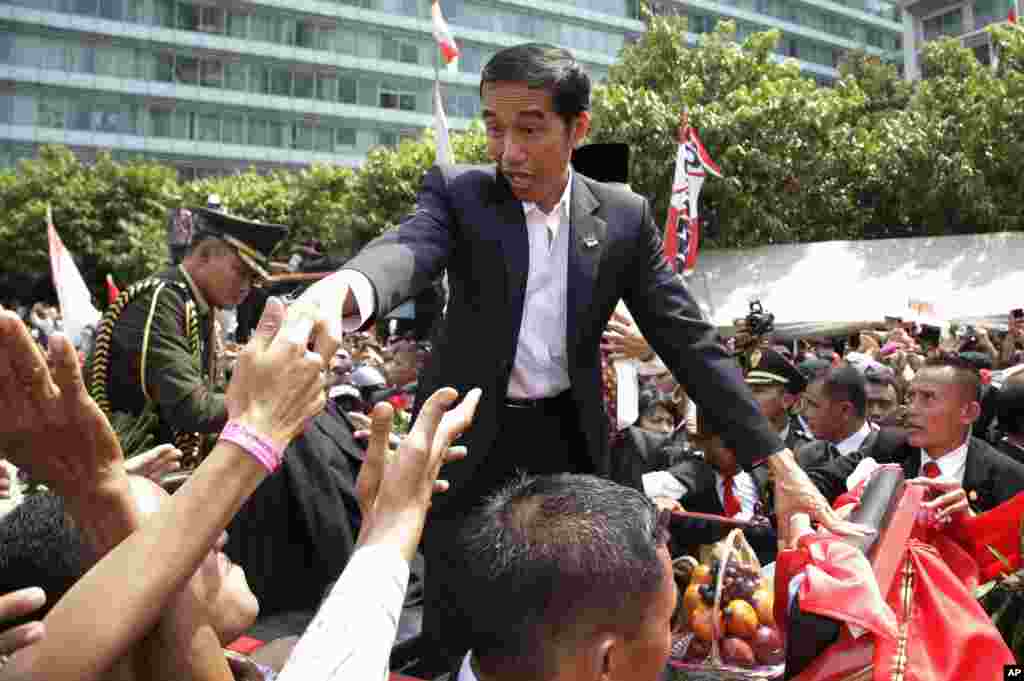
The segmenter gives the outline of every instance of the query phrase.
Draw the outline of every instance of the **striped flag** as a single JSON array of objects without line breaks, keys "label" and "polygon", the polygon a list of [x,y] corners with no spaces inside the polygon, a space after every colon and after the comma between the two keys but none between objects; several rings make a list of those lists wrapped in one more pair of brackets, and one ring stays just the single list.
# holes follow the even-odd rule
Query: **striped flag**
[{"label": "striped flag", "polygon": [[92,303],[91,295],[71,255],[64,246],[54,226],[51,209],[48,204],[46,217],[52,275],[64,323],[64,331],[72,342],[77,346],[84,328],[91,325],[95,326],[100,320],[101,316]]},{"label": "striped flag", "polygon": [[435,78],[434,89],[434,126],[436,150],[435,163],[439,165],[444,164],[449,165],[455,162],[450,142],[448,125],[440,92],[440,86],[439,81]]},{"label": "striped flag", "polygon": [[[699,196],[704,181],[709,174],[721,178],[721,172],[704,147],[695,130],[688,122],[688,114],[683,111],[677,136],[678,146],[670,205],[665,227],[664,245],[665,257],[674,271],[681,271],[677,264],[677,258],[681,253],[683,258],[682,272],[689,273],[695,266],[699,242]],[[679,243],[681,230],[683,247]]]},{"label": "striped flag", "polygon": [[456,43],[443,16],[440,5],[438,0],[433,0],[431,8],[433,27],[433,34],[440,48],[443,62],[447,65],[451,65],[458,57],[460,52]]}]

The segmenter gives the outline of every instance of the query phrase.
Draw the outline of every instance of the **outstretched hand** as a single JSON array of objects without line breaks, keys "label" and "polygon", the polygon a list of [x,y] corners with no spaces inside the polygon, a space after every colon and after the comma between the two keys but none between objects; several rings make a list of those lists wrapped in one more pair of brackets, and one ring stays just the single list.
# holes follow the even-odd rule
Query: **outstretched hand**
[{"label": "outstretched hand", "polygon": [[451,445],[471,425],[481,394],[479,389],[471,390],[455,408],[449,409],[458,396],[453,388],[444,388],[435,392],[424,404],[407,437],[403,439],[396,451],[391,451],[388,443],[394,411],[390,404],[380,403],[373,409],[370,440],[366,458],[357,481],[357,494],[363,516],[363,526],[360,536],[360,544],[394,543],[408,560],[412,558],[419,540],[433,492],[448,490],[447,482],[438,478],[442,464],[466,457],[466,449]]},{"label": "outstretched hand", "polygon": [[61,496],[72,498],[95,491],[123,473],[123,452],[109,421],[85,389],[77,355],[70,341],[62,333],[50,336],[48,354],[44,355],[18,316],[10,311],[0,310],[0,415],[0,452],[17,466],[26,470],[33,478],[47,483]]},{"label": "outstretched hand", "polygon": [[[46,597],[42,589],[35,587],[30,587],[6,594],[0,596],[0,622],[20,619],[42,608],[46,601]],[[0,633],[0,655],[10,655],[41,640],[46,632],[42,622],[29,622]]]},{"label": "outstretched hand", "polygon": [[866,536],[874,533],[873,529],[863,525],[850,522],[839,515],[828,503],[804,471],[796,462],[791,452],[787,449],[770,458],[769,462],[772,467],[775,483],[775,503],[781,546],[790,546],[792,542],[792,518],[803,512],[822,527],[835,534],[855,536]]}]

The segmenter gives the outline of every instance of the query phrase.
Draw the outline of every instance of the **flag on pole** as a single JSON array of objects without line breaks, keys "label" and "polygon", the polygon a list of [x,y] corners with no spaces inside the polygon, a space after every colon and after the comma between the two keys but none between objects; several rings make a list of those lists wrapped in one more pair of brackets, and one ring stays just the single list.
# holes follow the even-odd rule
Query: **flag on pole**
[{"label": "flag on pole", "polygon": [[433,34],[439,46],[444,64],[451,65],[459,56],[460,52],[456,43],[443,16],[439,2],[439,0],[433,0],[431,9],[433,28]]},{"label": "flag on pole", "polygon": [[451,147],[447,120],[442,101],[439,81],[435,78],[434,89],[434,126],[436,149],[435,164],[450,164],[454,163],[454,157]]},{"label": "flag on pole", "polygon": [[1007,19],[1009,23],[1017,23],[1018,16],[1017,5],[1017,0],[1010,0],[1010,5]]},{"label": "flag on pole", "polygon": [[51,208],[48,204],[46,218],[52,274],[64,323],[64,331],[72,342],[77,346],[80,340],[82,331],[86,326],[98,324],[101,316],[92,303],[91,295],[71,255],[64,246],[54,227]]},{"label": "flag on pole", "polygon": [[105,278],[108,297],[108,304],[113,304],[121,294],[113,279],[111,274],[108,273]]},{"label": "flag on pole", "polygon": [[[708,174],[721,178],[721,172],[703,146],[695,130],[688,122],[688,114],[684,109],[677,134],[678,146],[670,205],[665,227],[664,246],[665,256],[674,271],[678,271],[677,258],[681,253],[683,257],[682,272],[689,273],[695,266],[699,242],[699,196],[704,181]],[[681,231],[682,249],[679,243]],[[681,223],[684,229],[679,229]]]}]

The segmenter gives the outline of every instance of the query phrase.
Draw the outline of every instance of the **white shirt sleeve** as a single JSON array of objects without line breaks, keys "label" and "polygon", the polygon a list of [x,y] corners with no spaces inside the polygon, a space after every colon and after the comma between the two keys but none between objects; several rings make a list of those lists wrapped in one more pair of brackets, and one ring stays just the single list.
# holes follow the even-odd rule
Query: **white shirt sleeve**
[{"label": "white shirt sleeve", "polygon": [[355,331],[362,327],[372,316],[376,308],[375,292],[371,283],[365,275],[358,271],[343,269],[334,275],[347,286],[350,296],[354,297],[358,313],[342,319],[342,330],[346,333]]},{"label": "white shirt sleeve", "polygon": [[655,471],[643,474],[642,473],[641,480],[644,492],[649,498],[662,497],[667,497],[677,501],[682,498],[687,491],[686,486],[682,483],[673,475],[667,471]]},{"label": "white shirt sleeve", "polygon": [[339,681],[346,680],[385,681],[389,675],[389,661],[409,578],[409,565],[395,547],[383,545],[360,547],[354,554],[312,622],[297,644],[277,681]]}]

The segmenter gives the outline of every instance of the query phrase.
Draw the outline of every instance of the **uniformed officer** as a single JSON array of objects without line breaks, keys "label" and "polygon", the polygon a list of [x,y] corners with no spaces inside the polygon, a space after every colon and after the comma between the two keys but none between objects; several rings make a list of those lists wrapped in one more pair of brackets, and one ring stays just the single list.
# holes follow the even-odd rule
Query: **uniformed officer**
[{"label": "uniformed officer", "polygon": [[813,440],[793,411],[807,385],[807,381],[800,371],[780,353],[774,349],[766,348],[752,352],[749,358],[749,368],[745,377],[746,382],[751,388],[764,414],[777,429],[786,446],[795,452],[804,444]]},{"label": "uniformed officer", "polygon": [[139,417],[150,404],[158,418],[157,442],[174,442],[183,452],[186,464],[195,463],[201,452],[202,435],[218,433],[227,421],[224,393],[215,388],[214,309],[234,307],[246,298],[255,282],[269,277],[269,255],[288,230],[282,226],[256,223],[205,208],[193,208],[193,240],[181,264],[132,285],[106,312],[98,329],[96,345],[87,375],[90,392],[107,414],[120,411]]}]

